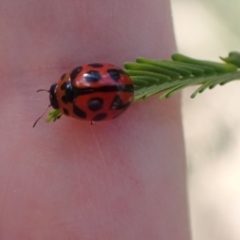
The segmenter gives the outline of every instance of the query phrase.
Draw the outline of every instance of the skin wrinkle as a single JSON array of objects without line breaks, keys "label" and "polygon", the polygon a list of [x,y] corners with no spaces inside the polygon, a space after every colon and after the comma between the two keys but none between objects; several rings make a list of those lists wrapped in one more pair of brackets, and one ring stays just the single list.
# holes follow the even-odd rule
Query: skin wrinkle
[{"label": "skin wrinkle", "polygon": [[101,156],[102,161],[105,161],[105,159],[100,147],[98,138],[96,136],[94,133],[94,127],[92,130],[92,134],[93,138],[95,141],[98,151],[100,158]]},{"label": "skin wrinkle", "polygon": [[[101,135],[97,138],[95,134],[94,133],[94,128],[92,128],[92,133],[94,141],[95,140],[97,147],[98,151],[102,161],[100,161],[106,165],[107,165],[107,163],[101,150],[100,143],[99,145],[99,140],[102,139],[102,135]],[[109,174],[106,174],[105,177],[107,176],[107,180],[105,180],[105,182],[109,182],[109,183],[111,182],[111,178]],[[110,206],[111,203],[110,202],[108,197],[107,196],[106,201],[108,205],[109,206]],[[100,185],[104,186],[105,184],[103,179],[101,177],[100,179],[100,180],[102,184]],[[110,207],[108,210],[107,216],[108,215],[110,214]]]},{"label": "skin wrinkle", "polygon": [[[92,198],[97,198],[94,195],[95,189],[93,179],[91,176],[91,174],[88,170],[88,168],[86,164],[83,165],[86,166],[85,169],[86,172],[87,170],[87,174],[90,185],[90,190],[93,194]],[[98,219],[97,212],[95,208],[95,204],[94,206],[93,201],[90,200],[90,208],[93,216],[96,221],[100,221]],[[97,230],[97,235],[98,237],[101,236],[100,230],[101,232],[100,228],[98,229]],[[80,182],[79,182],[80,187],[81,185],[82,184],[84,183]],[[94,171],[95,172],[96,170],[96,165]]]}]

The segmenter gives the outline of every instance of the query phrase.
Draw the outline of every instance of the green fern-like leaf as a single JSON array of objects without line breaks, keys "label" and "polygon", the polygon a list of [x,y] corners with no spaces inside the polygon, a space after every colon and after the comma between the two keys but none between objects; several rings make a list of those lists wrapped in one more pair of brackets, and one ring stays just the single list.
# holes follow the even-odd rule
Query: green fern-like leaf
[{"label": "green fern-like leaf", "polygon": [[207,89],[211,89],[218,85],[222,85],[226,83],[240,78],[240,73],[237,68],[240,67],[240,53],[236,52],[231,52],[227,58],[221,58],[225,63],[221,63],[194,59],[180,54],[172,54],[172,61],[162,60],[154,60],[143,58],[137,58],[135,63],[130,63],[128,62],[124,64],[126,72],[129,74],[133,81],[135,88],[135,101],[148,98],[156,94],[160,94],[159,100],[170,97],[177,92],[189,86],[198,86],[197,90],[190,97],[194,98],[197,94],[202,92]]}]

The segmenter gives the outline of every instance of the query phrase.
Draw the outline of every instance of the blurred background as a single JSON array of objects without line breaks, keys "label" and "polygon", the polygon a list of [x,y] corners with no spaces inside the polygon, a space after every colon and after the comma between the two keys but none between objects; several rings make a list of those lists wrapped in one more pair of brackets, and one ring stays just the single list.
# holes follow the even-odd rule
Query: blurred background
[{"label": "blurred background", "polygon": [[[189,191],[190,213],[193,240],[240,240],[240,81],[235,81],[222,87],[218,86],[212,90],[207,90],[193,99],[189,98],[195,88],[189,88],[184,91],[182,96],[183,108],[183,122],[185,134],[188,167]],[[218,61],[220,56],[226,57],[231,50],[240,51],[240,0],[171,0],[175,31],[178,48],[178,52],[195,58]]]}]

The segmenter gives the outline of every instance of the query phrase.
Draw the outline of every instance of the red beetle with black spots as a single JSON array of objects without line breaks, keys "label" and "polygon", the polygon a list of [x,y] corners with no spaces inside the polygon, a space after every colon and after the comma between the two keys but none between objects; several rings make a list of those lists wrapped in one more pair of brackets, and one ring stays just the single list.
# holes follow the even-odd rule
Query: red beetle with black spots
[{"label": "red beetle with black spots", "polygon": [[[134,87],[131,78],[120,68],[110,64],[104,64],[96,63],[94,64],[82,65],[67,73],[63,74],[58,83],[52,85],[49,91],[50,93],[50,103],[53,108],[60,110],[62,114],[76,118],[92,122],[113,119],[122,114],[130,105],[134,97]],[[36,124],[37,120],[34,125]]]}]

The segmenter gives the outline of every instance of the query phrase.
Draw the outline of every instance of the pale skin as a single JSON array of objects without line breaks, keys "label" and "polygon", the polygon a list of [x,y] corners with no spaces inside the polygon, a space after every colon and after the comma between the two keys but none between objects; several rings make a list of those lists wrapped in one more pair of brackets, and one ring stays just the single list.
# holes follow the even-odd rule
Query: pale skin
[{"label": "pale skin", "polygon": [[0,100],[1,109],[0,128],[0,239],[9,240],[15,239],[22,240],[63,240],[67,239],[96,240],[157,240],[161,239],[176,240],[189,240],[189,228],[186,186],[186,168],[180,110],[180,100],[179,95],[160,103],[154,98],[139,102],[131,106],[126,113],[114,120],[96,123],[92,126],[89,122],[63,117],[55,123],[46,124],[42,118],[33,130],[32,125],[49,103],[47,92],[36,93],[37,89],[44,88],[49,89],[50,85],[56,82],[63,73],[85,63],[106,62],[121,66],[126,61],[132,61],[138,56],[153,58],[169,58],[175,47],[169,4],[167,0],[132,1],[110,0],[86,0],[66,1],[60,0],[46,1],[28,0],[16,1],[2,0],[0,11],[0,65],[1,77]]}]

